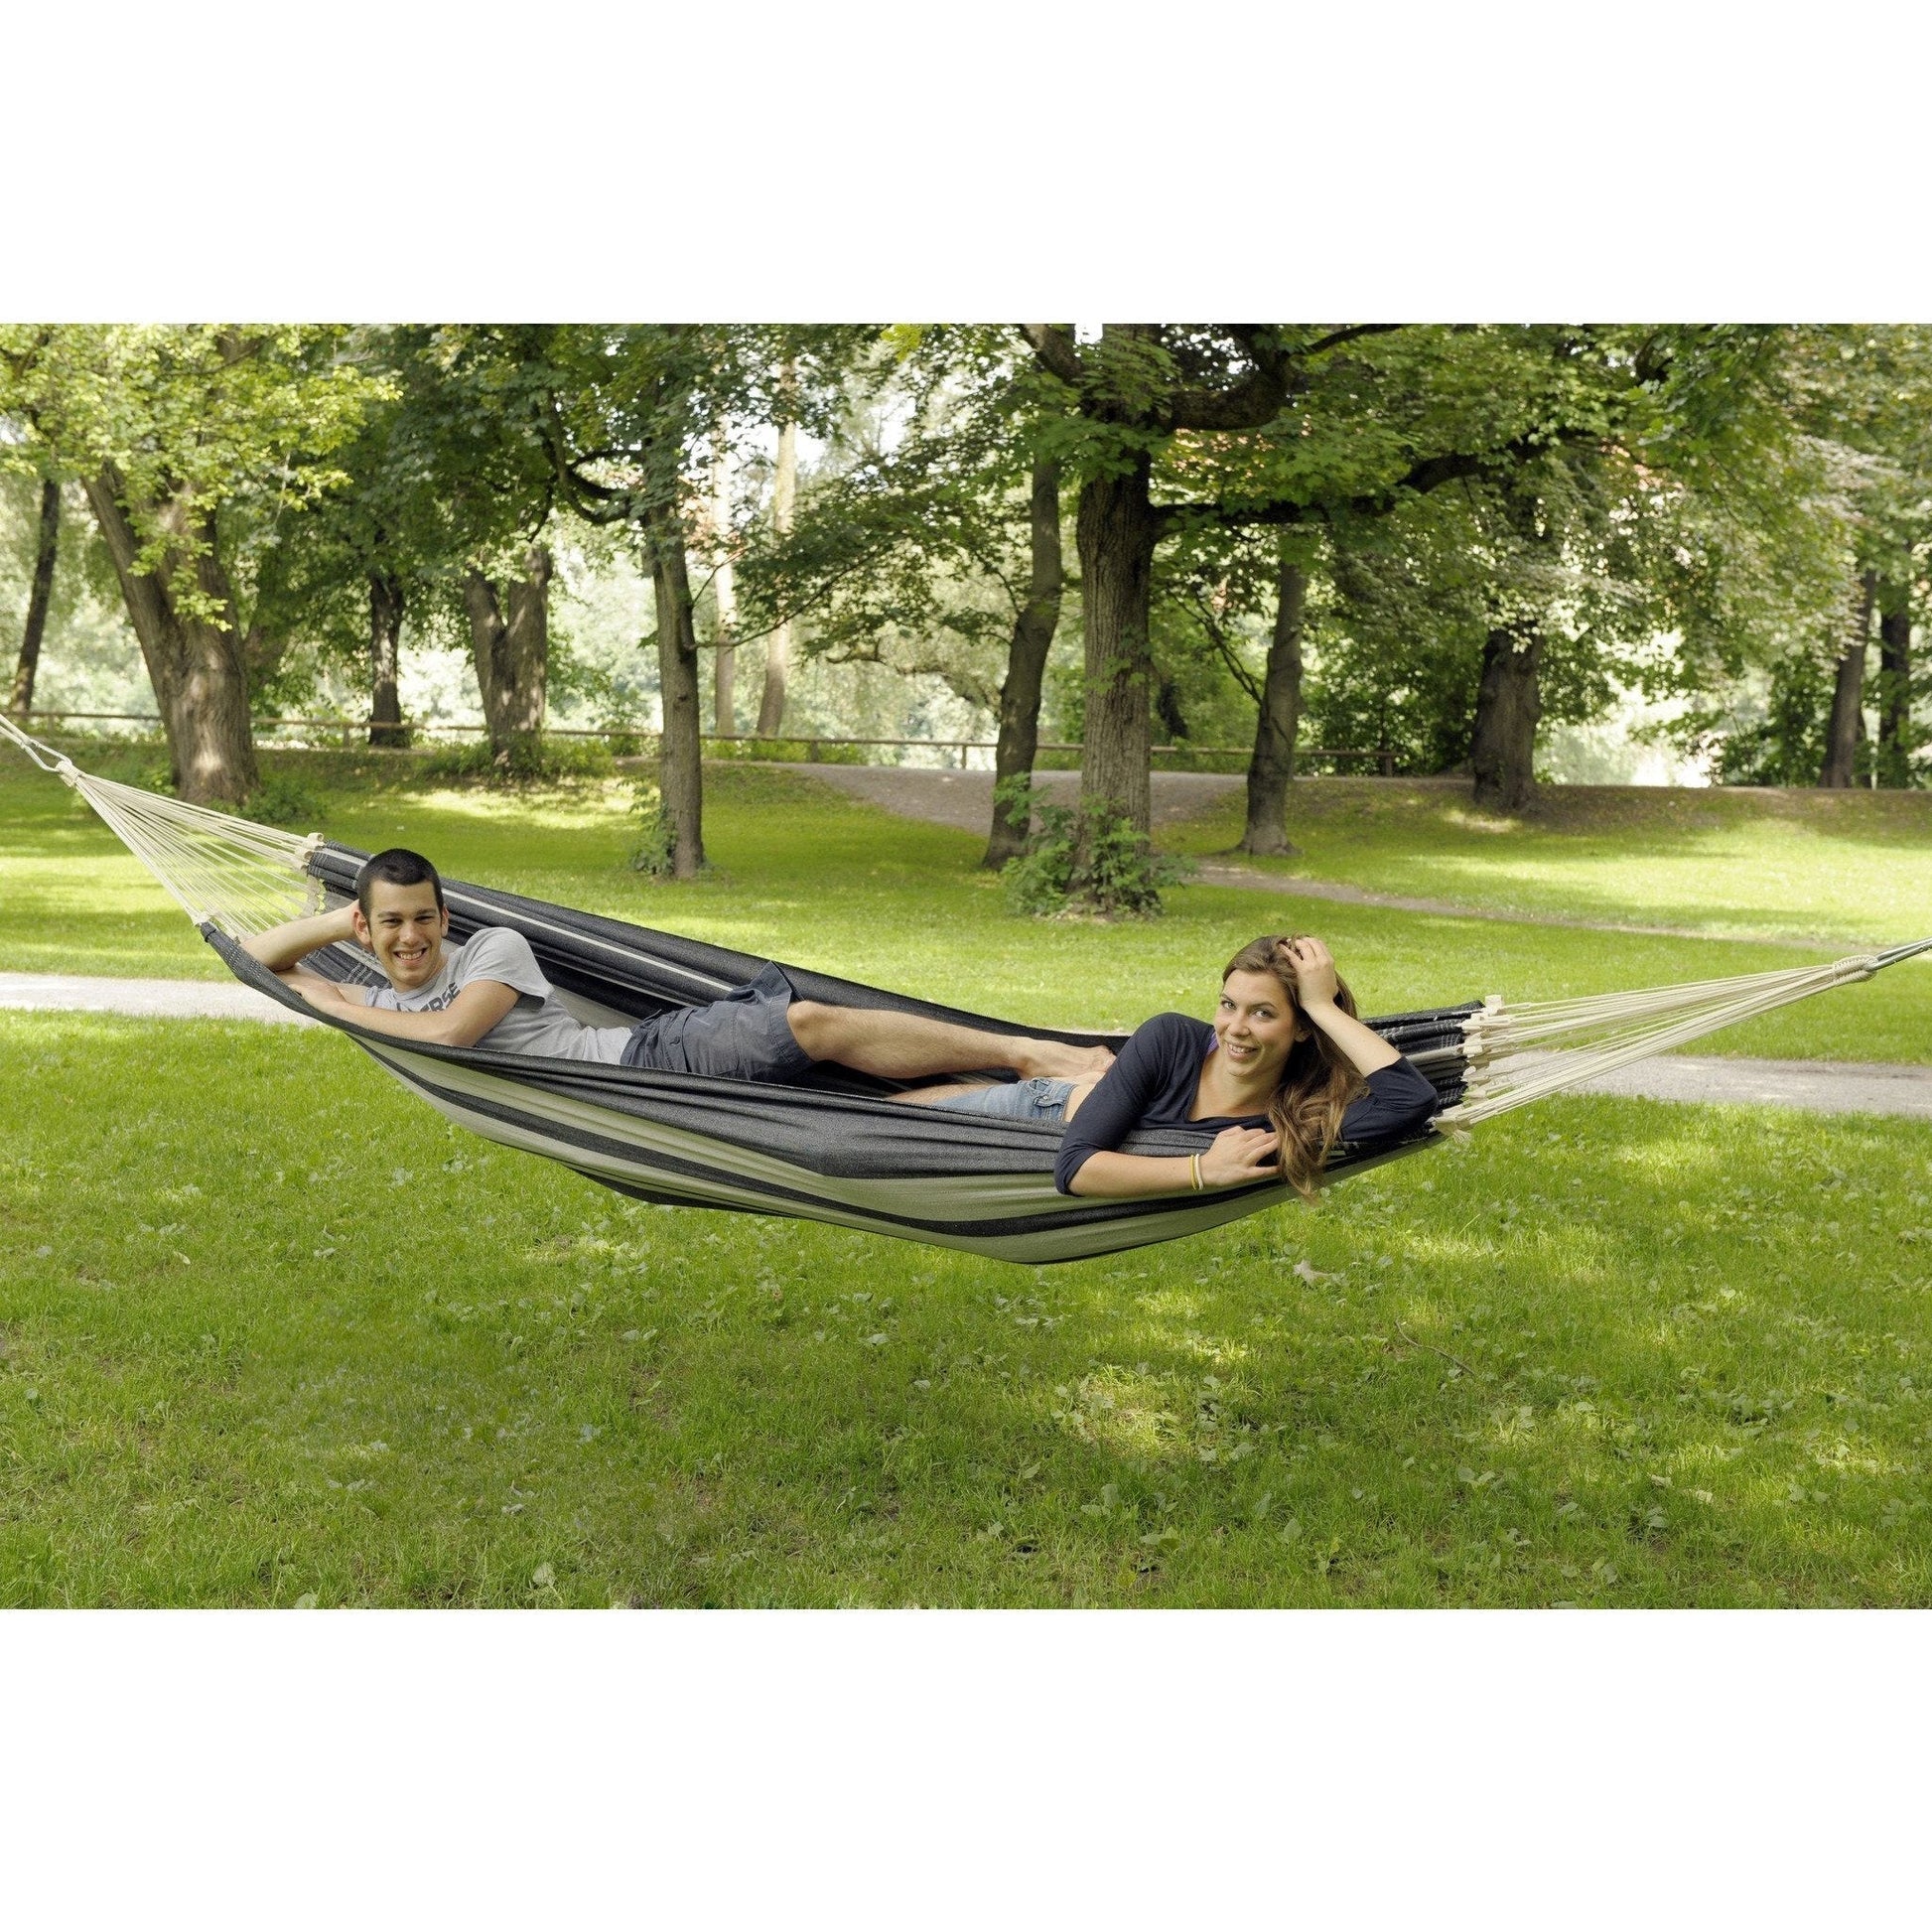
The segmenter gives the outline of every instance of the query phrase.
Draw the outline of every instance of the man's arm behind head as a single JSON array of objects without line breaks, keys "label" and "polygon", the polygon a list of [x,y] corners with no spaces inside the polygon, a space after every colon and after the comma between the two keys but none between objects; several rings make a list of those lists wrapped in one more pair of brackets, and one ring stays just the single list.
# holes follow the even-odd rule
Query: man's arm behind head
[{"label": "man's arm behind head", "polygon": [[242,949],[274,973],[286,973],[308,955],[334,943],[354,941],[354,906],[348,905],[324,913],[283,923],[258,934],[247,935],[240,941]]}]

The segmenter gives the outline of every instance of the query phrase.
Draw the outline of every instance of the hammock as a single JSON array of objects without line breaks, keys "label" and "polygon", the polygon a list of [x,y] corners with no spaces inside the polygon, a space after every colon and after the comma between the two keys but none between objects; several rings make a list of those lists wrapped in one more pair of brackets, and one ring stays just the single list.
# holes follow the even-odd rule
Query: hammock
[{"label": "hammock", "polygon": [[[1059,1195],[1051,1181],[1060,1129],[896,1103],[897,1084],[824,1064],[798,1085],[752,1083],[397,1040],[314,1010],[239,947],[242,936],[349,901],[364,854],[92,776],[0,716],[0,732],[81,795],[185,909],[236,978],[284,1006],[339,1029],[406,1086],[456,1123],[500,1144],[556,1160],[589,1178],[641,1200],[811,1219],[1031,1264],[1089,1257],[1200,1232],[1292,1198],[1279,1180],[1208,1194],[1099,1200]],[[1596,1075],[1932,949],[1930,939],[1823,965],[1589,998],[1531,1004],[1489,999],[1366,1022],[1417,1065],[1445,1103],[1433,1126],[1399,1145],[1336,1149],[1326,1176],[1355,1173],[1438,1143],[1438,1128],[1468,1127]],[[453,942],[490,924],[520,931],[571,1012],[588,1025],[618,1026],[716,998],[755,977],[769,961],[667,933],[446,878]],[[1026,1028],[786,965],[799,998],[927,1016],[984,1031],[1118,1047],[1125,1036]],[[310,956],[310,968],[339,982],[383,983],[371,957],[346,943]],[[1125,1152],[1186,1156],[1207,1144],[1202,1132],[1137,1132]]]}]

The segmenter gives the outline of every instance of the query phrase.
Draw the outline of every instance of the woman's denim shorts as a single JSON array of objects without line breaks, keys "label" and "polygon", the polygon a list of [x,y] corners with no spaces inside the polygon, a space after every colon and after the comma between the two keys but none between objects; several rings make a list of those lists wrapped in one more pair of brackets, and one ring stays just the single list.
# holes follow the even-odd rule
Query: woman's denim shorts
[{"label": "woman's denim shorts", "polygon": [[988,1117],[1026,1121],[1040,1124],[1058,1124],[1064,1120],[1065,1108],[1073,1083],[1067,1080],[1036,1077],[1011,1082],[1000,1082],[975,1088],[929,1103],[936,1107]]}]

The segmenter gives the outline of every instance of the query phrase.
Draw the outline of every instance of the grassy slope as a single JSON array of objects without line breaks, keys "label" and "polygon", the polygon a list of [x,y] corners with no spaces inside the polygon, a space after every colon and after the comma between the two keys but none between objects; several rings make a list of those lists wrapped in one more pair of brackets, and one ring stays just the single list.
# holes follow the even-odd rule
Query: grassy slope
[{"label": "grassy slope", "polygon": [[453,1132],[336,1038],[209,1023],[155,1025],[90,1016],[0,1016],[0,1056],[21,1109],[0,1153],[0,1603],[1924,1603],[1932,1598],[1932,1522],[1925,1503],[1932,1333],[1932,1129],[1911,1124],[1567,1100],[1346,1185],[1325,1202],[1129,1257],[1036,1272],[806,1226],[645,1208]]},{"label": "grassy slope", "polygon": [[[432,852],[450,872],[876,982],[1043,1023],[1129,1026],[1164,1007],[1204,1011],[1215,965],[1261,928],[1312,925],[1332,942],[1357,993],[1370,1010],[1399,1010],[1500,991],[1519,997],[1556,997],[1811,962],[1816,947],[1601,933],[1309,902],[1257,892],[1191,886],[1172,894],[1169,917],[1143,929],[1019,924],[1005,913],[998,886],[974,872],[980,842],[964,832],[897,820],[782,771],[713,766],[708,779],[707,838],[723,877],[684,889],[654,886],[623,867],[632,836],[622,784],[580,785],[533,799],[428,785],[392,761],[313,758],[288,763],[322,791],[322,829],[363,848],[408,840]],[[14,759],[0,767],[0,970],[220,976],[217,962],[115,839],[65,789]],[[1932,1062],[1932,966],[1916,964],[1702,1042],[1700,1051]],[[1359,883],[1416,891],[1375,871],[1402,842],[1460,839],[1432,792],[1407,816],[1380,807],[1357,825],[1347,800],[1367,787],[1310,785],[1296,795],[1361,845]],[[1808,850],[1813,886],[1855,865],[1860,841],[1817,836]],[[1659,839],[1641,827],[1587,840],[1625,871]],[[1617,914],[1650,923],[1660,909],[1640,896]],[[1757,905],[1761,923],[1773,923],[1780,897],[1768,889]],[[1886,810],[1910,800],[1855,796],[1852,803]],[[1183,838],[1209,848],[1228,833],[1211,828]],[[1885,936],[1915,928],[1903,914]]]},{"label": "grassy slope", "polygon": [[[1545,787],[1528,819],[1475,813],[1464,781],[1398,782],[1327,778],[1294,788],[1290,832],[1303,851],[1292,861],[1252,861],[1261,868],[1402,896],[1565,917],[1664,925],[1720,936],[1768,937],[1851,948],[1926,936],[1932,927],[1932,793]],[[1175,847],[1200,856],[1230,848],[1241,833],[1242,813],[1238,791],[1172,837]]]}]

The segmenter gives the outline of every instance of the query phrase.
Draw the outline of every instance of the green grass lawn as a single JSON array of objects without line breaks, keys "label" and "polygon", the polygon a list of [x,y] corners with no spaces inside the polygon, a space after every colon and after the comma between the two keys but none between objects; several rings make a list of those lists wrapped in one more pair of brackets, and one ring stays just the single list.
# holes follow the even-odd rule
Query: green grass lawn
[{"label": "green grass lawn", "polygon": [[[975,871],[982,841],[965,832],[894,818],[781,769],[721,765],[708,769],[707,839],[720,875],[690,887],[657,886],[624,866],[636,836],[623,781],[585,782],[523,797],[425,780],[404,760],[271,754],[270,766],[298,773],[323,805],[316,828],[356,847],[408,842],[428,850],[450,873],[1040,1025],[1128,1027],[1165,1008],[1206,1012],[1219,963],[1259,930],[1311,926],[1330,941],[1365,1008],[1390,1012],[1500,992],[1516,998],[1554,998],[1814,962],[1818,946],[1619,934],[1402,912],[1198,885],[1173,891],[1167,917],[1142,928],[1021,922],[1008,915],[999,884]],[[0,970],[221,977],[223,971],[175,906],[79,799],[14,759],[0,764]],[[1932,964],[1915,962],[1862,985],[1701,1041],[1701,1051],[1932,1063]],[[1433,792],[1408,820],[1419,843],[1446,837]],[[129,776],[153,754],[96,752],[81,761]],[[1225,842],[1226,835],[1187,828],[1182,842]],[[1318,802],[1332,795],[1326,782],[1297,791]],[[1768,924],[1779,902],[1774,892],[1758,907]],[[1853,798],[1888,810],[1899,798]],[[1655,905],[1623,908],[1650,923]],[[1836,862],[1852,867],[1855,840]]]},{"label": "green grass lawn", "polygon": [[1127,1257],[1035,1272],[812,1226],[642,1207],[451,1130],[336,1037],[233,1025],[0,1015],[0,1050],[19,1108],[0,1166],[0,1603],[756,1603],[1598,1604],[1921,1603],[1932,1600],[1926,1466],[1932,1410],[1932,1128],[1586,1099],[1554,1103],[1340,1187],[1323,1202]]},{"label": "green grass lawn", "polygon": [[[1244,862],[1313,880],[1341,882],[1388,894],[1561,917],[1671,926],[1716,936],[1774,937],[1851,949],[1932,935],[1932,792],[1542,787],[1530,816],[1509,819],[1473,810],[1466,781],[1389,782],[1342,778],[1298,783],[1291,796],[1289,831],[1302,853],[1292,860]],[[1170,844],[1195,855],[1224,851],[1241,835],[1242,803],[1238,791],[1170,837]]]},{"label": "green grass lawn", "polygon": [[[1039,1272],[804,1224],[644,1207],[449,1129],[338,1036],[243,1026],[0,1013],[9,1129],[0,1147],[0,1603],[1927,1603],[1932,1597],[1926,1457],[1932,1450],[1932,1128],[1906,1122],[1583,1099],[1549,1102],[1299,1206],[1132,1255]],[[780,771],[720,768],[709,787],[715,879],[670,889],[630,874],[622,787],[590,783],[518,799],[397,775],[373,788],[344,759],[304,762],[329,833],[353,844],[419,843],[458,873],[1019,1018],[1124,1026],[1169,1005],[1205,1012],[1219,961],[1258,929],[1318,919],[1368,1007],[1388,1010],[1494,990],[1552,996],[1813,959],[1794,944],[1621,936],[1182,888],[1164,921],[1116,928],[1015,921],[966,834],[893,820]],[[0,969],[176,974],[215,967],[175,909],[58,784],[0,765]],[[1757,1051],[1926,1059],[1925,968],[1914,966],[1720,1038]]]}]

